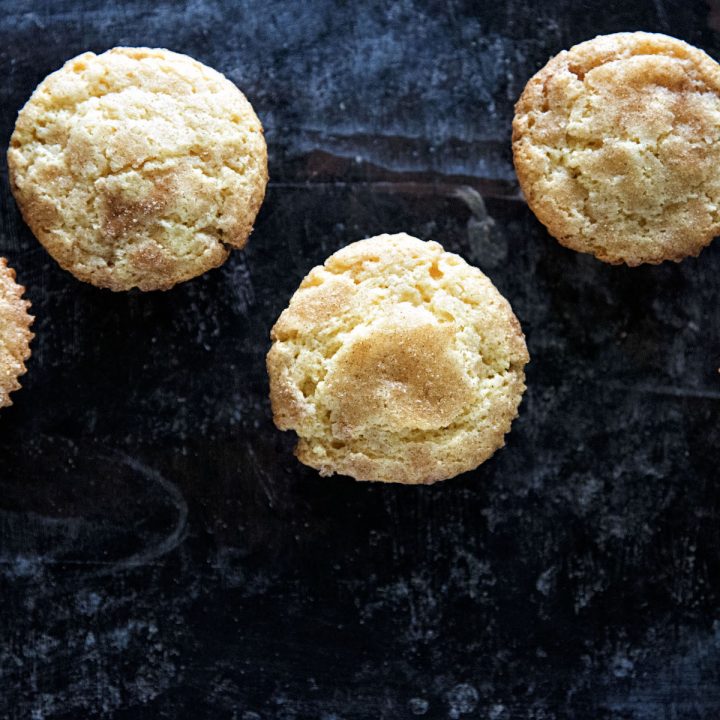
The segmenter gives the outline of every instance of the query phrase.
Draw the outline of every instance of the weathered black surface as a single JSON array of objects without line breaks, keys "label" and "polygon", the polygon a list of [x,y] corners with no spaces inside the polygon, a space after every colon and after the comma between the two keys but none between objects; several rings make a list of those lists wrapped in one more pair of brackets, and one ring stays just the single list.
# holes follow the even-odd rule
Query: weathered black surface
[{"label": "weathered black surface", "polygon": [[[550,239],[519,198],[508,149],[512,106],[526,79],[557,50],[598,33],[634,29],[668,31],[720,56],[720,12],[702,2],[429,2],[363,3],[303,2],[193,3],[0,2],[0,145],[6,147],[17,111],[42,77],[82,50],[145,44],[186,52],[226,73],[247,93],[266,126],[272,181],[250,245],[222,268],[164,294],[113,294],[79,283],[56,266],[22,223],[9,192],[3,161],[0,203],[0,253],[9,257],[34,304],[36,340],[24,389],[0,416],[0,718],[21,719],[358,719],[447,718],[714,719],[720,716],[720,244],[677,266],[616,268],[567,251]],[[264,362],[270,327],[305,272],[343,244],[380,232],[401,230],[440,241],[486,271],[510,300],[526,331],[531,355],[527,393],[507,446],[478,471],[434,487],[388,487],[320,477],[293,460],[292,441],[271,426]],[[482,215],[481,192],[493,222]]]}]

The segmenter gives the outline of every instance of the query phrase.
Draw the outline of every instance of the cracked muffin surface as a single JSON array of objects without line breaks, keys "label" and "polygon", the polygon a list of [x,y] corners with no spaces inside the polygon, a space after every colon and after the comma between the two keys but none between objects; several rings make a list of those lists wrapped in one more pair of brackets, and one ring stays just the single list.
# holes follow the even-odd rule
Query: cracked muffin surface
[{"label": "cracked muffin surface", "polygon": [[34,318],[29,314],[30,302],[22,298],[25,288],[17,283],[15,271],[8,266],[6,258],[0,258],[0,408],[12,405],[10,394],[22,387],[17,379],[26,372],[25,362],[31,356],[30,343],[33,337],[30,327]]},{"label": "cracked muffin surface", "polygon": [[529,81],[516,106],[513,127],[513,157],[521,187],[531,209],[554,237],[567,247],[592,254],[609,263],[635,265],[682,259],[699,253],[720,231],[720,66],[704,52],[677,39],[658,34],[635,32],[597,37],[556,55]]},{"label": "cracked muffin surface", "polygon": [[529,360],[523,332],[509,305],[484,274],[435,242],[425,242],[404,234],[376,236],[344,247],[307,275],[272,330],[272,346],[267,358],[272,408],[277,427],[295,430],[300,438],[295,452],[301,461],[327,475],[341,473],[363,480],[420,484],[446,479],[477,467],[503,445],[525,389],[524,366]]},{"label": "cracked muffin surface", "polygon": [[244,247],[266,190],[267,156],[262,127],[249,102],[234,84],[216,71],[188,57],[162,49],[116,48],[99,55],[85,52],[42,81],[19,114],[8,152],[11,187],[27,225],[60,265],[81,280],[117,291],[137,287],[143,290],[167,289],[223,263],[231,249]]}]

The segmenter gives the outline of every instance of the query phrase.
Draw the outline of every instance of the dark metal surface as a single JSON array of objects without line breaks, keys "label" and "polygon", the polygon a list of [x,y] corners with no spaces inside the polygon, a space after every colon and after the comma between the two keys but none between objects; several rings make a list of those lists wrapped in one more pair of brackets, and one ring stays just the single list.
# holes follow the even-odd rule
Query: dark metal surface
[{"label": "dark metal surface", "polygon": [[[266,127],[272,183],[250,244],[222,268],[164,294],[113,294],[79,283],[58,268],[23,225],[9,192],[3,160],[0,200],[0,253],[8,256],[34,305],[36,337],[24,388],[0,415],[0,717],[15,719],[145,718],[348,720],[371,718],[715,719],[720,716],[720,313],[720,244],[679,265],[631,269],[608,266],[562,248],[546,234],[519,198],[508,149],[512,106],[528,77],[558,50],[599,33],[637,29],[669,32],[720,56],[718,7],[700,2],[411,2],[380,3],[308,2],[16,2],[0,0],[0,144],[6,148],[17,111],[40,80],[74,54],[120,44],[170,47],[222,70],[246,92]],[[526,396],[506,448],[475,472],[433,487],[391,487],[320,478],[294,461],[291,437],[273,429],[264,366],[270,327],[304,274],[334,250],[366,235],[400,230],[438,241],[483,269],[510,300],[525,329],[532,358]]]}]

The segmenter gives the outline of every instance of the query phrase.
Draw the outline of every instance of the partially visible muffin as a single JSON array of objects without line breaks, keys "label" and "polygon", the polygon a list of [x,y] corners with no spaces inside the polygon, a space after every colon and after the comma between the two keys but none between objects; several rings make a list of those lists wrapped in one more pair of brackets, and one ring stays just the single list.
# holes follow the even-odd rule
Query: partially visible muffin
[{"label": "partially visible muffin", "polygon": [[21,388],[18,378],[26,372],[25,362],[30,356],[30,342],[34,336],[29,329],[34,318],[28,313],[30,302],[22,298],[25,289],[14,281],[16,277],[14,270],[8,267],[6,258],[0,258],[0,408],[11,405],[10,393]]},{"label": "partially visible muffin", "polygon": [[521,188],[533,212],[560,243],[577,251],[591,253],[605,262],[634,266],[697,255],[720,230],[720,66],[700,49],[666,35],[637,32],[601,36],[555,55],[528,83],[517,104],[513,124],[513,156]]},{"label": "partially visible muffin", "polygon": [[167,289],[225,262],[231,248],[244,247],[266,190],[267,156],[262,126],[247,99],[234,84],[216,71],[184,55],[161,49],[115,48],[100,55],[85,52],[42,81],[19,115],[8,152],[11,187],[28,226],[60,265],[80,279],[116,291],[137,287],[143,290]]},{"label": "partially visible muffin", "polygon": [[302,462],[319,470],[321,475],[346,474],[356,479],[417,484],[443,480],[477,467],[502,446],[524,392],[524,367],[529,358],[522,330],[509,305],[484,274],[435,242],[425,242],[404,234],[376,236],[342,248],[308,274],[271,331],[272,346],[267,358],[272,408],[277,427],[295,430],[299,436],[296,454]]}]

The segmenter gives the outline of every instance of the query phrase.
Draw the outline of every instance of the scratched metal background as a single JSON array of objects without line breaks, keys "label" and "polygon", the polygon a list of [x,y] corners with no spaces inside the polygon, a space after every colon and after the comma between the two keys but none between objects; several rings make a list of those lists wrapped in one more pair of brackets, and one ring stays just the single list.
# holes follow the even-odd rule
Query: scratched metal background
[{"label": "scratched metal background", "polygon": [[[547,236],[519,197],[509,151],[511,108],[525,81],[552,53],[595,34],[640,28],[674,33],[720,57],[720,5],[701,2],[462,1],[314,2],[24,2],[0,0],[0,145],[6,147],[17,112],[38,82],[74,54],[120,44],[162,46],[190,54],[227,74],[247,93],[267,129],[272,183],[250,244],[222,268],[164,294],[111,294],[77,282],[53,263],[24,226],[9,193],[3,156],[0,192],[0,253],[9,257],[34,304],[36,340],[23,390],[0,416],[0,719],[356,720],[413,718],[715,720],[720,716],[720,244],[681,264],[629,269],[608,266],[563,249]],[[439,241],[485,270],[510,300],[526,331],[532,357],[525,400],[506,447],[478,471],[433,487],[387,487],[319,477],[293,460],[291,439],[271,426],[264,363],[269,329],[305,272],[345,243],[380,232],[402,230]]]}]

